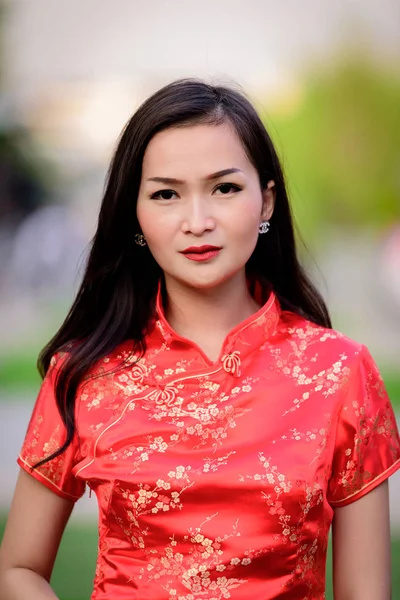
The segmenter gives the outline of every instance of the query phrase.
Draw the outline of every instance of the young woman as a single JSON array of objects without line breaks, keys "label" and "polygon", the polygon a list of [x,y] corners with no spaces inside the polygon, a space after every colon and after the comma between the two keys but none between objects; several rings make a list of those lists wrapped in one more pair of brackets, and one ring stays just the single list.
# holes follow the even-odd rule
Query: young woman
[{"label": "young woman", "polygon": [[188,79],[162,88],[139,108],[124,130],[111,165],[97,229],[81,288],[64,324],[40,355],[39,365],[44,378],[18,462],[21,469],[3,543],[1,558],[1,599],[45,600],[56,597],[48,584],[61,536],[74,504],[88,485],[97,496],[99,508],[99,551],[92,600],[179,600],[262,599],[319,600],[324,598],[327,540],[333,522],[335,600],[390,600],[390,540],[387,478],[400,466],[400,445],[394,414],[377,369],[367,349],[332,329],[325,303],[304,273],[297,259],[289,204],[281,168],[273,145],[253,107],[238,92]]}]

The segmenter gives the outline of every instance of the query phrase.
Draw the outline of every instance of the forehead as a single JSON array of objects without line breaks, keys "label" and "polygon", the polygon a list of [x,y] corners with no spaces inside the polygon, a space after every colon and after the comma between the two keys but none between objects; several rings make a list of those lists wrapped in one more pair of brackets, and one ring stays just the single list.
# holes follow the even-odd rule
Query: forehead
[{"label": "forehead", "polygon": [[184,178],[190,176],[195,177],[197,173],[200,177],[226,168],[235,167],[245,171],[255,171],[247,156],[242,143],[233,127],[228,124],[214,125],[204,125],[198,125],[167,129],[155,135],[148,144],[143,161],[143,174],[147,176],[167,176]]}]

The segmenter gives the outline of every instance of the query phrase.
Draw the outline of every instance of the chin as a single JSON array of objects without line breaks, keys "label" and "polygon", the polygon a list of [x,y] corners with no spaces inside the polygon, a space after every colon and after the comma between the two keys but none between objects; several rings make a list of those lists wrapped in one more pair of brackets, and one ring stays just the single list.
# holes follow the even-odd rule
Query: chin
[{"label": "chin", "polygon": [[215,275],[204,273],[201,277],[197,276],[197,277],[190,276],[184,277],[177,277],[176,279],[182,284],[188,287],[199,290],[208,291],[215,289],[225,284],[238,275],[239,271],[235,270],[237,271],[226,273],[222,273],[218,275],[214,274]]}]

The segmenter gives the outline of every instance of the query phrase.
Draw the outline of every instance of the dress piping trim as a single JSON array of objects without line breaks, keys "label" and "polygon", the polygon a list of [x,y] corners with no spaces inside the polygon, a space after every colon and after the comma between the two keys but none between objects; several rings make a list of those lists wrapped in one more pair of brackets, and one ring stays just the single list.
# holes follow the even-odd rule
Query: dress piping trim
[{"label": "dress piping trim", "polygon": [[[118,418],[107,426],[107,427],[100,432],[95,441],[93,448],[93,457],[88,463],[84,465],[75,473],[75,478],[80,473],[86,468],[92,465],[96,457],[96,452],[98,443],[100,439],[106,432],[120,421],[124,415],[128,407],[131,403],[146,399],[154,393],[154,388],[145,395],[135,398],[130,399],[126,404]],[[180,377],[175,379],[168,383],[168,386],[176,382],[181,381],[188,379],[198,378],[203,376],[212,375],[222,370],[222,367],[218,367],[218,369],[206,373],[187,376]]]},{"label": "dress piping trim", "polygon": [[221,352],[216,361],[211,361],[208,357],[197,344],[195,344],[188,339],[177,334],[172,328],[166,319],[163,311],[159,295],[157,296],[156,308],[158,317],[156,320],[156,324],[160,331],[166,343],[168,344],[164,330],[164,329],[168,331],[172,338],[188,343],[188,342],[198,349],[198,350],[207,364],[208,363],[210,368],[218,362],[222,360],[223,354],[226,354],[226,349],[225,347],[231,339],[235,339],[245,330],[255,325],[260,319],[265,317],[271,310],[274,306],[278,306],[278,301],[274,292],[271,291],[270,296],[265,304],[257,311],[246,319],[245,319],[243,323],[235,326],[226,336],[222,345]]},{"label": "dress piping trim", "polygon": [[36,469],[19,455],[17,461],[21,466],[23,465],[29,468],[30,473],[36,478],[40,478],[39,477],[49,483],[51,487],[56,489],[65,497],[73,498],[75,500],[79,500],[81,496],[76,496],[65,491],[56,484],[50,479],[42,473]]},{"label": "dress piping trim", "polygon": [[354,501],[363,496],[365,491],[369,488],[373,489],[386,480],[400,468],[400,458],[393,463],[388,468],[373,479],[368,482],[360,489],[346,497],[341,500],[330,502],[330,505],[334,508],[344,506]]}]

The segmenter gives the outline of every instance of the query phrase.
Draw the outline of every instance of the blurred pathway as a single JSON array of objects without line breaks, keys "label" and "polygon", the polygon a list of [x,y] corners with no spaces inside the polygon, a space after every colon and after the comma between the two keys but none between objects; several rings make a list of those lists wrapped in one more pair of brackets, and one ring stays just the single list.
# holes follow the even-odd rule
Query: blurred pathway
[{"label": "blurred pathway", "polygon": [[[12,498],[13,491],[18,473],[20,468],[16,462],[23,440],[32,409],[32,399],[16,398],[12,398],[9,403],[3,399],[0,400],[0,424],[1,429],[0,438],[0,454],[1,458],[0,467],[0,512],[7,512],[9,506]],[[83,519],[88,517],[97,518],[97,501],[94,495],[89,499],[88,493],[76,504],[73,512],[72,519],[76,520]]]},{"label": "blurred pathway", "polygon": [[[0,465],[0,512],[6,512],[10,504],[16,479],[19,469],[16,461],[23,439],[32,408],[31,400],[19,399],[12,399],[8,402],[0,399],[0,421],[1,425],[0,444],[0,455],[2,459]],[[390,478],[391,519],[393,528],[400,530],[400,470]],[[94,495],[90,498],[87,493],[83,498],[78,501],[72,515],[72,519],[76,521],[89,518],[97,519],[97,501]],[[397,420],[400,426],[400,414]]]}]

